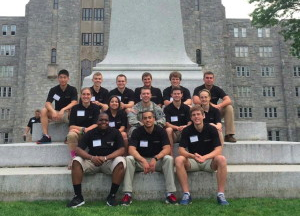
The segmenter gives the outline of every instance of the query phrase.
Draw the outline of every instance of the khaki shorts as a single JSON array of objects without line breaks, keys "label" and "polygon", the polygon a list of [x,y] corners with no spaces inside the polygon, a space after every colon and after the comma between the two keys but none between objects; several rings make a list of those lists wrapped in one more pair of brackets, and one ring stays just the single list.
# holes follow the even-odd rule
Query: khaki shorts
[{"label": "khaki shorts", "polygon": [[126,168],[126,162],[124,158],[124,157],[119,156],[112,160],[109,160],[104,163],[100,166],[95,166],[93,162],[90,160],[86,160],[78,156],[74,158],[73,161],[78,161],[82,166],[84,173],[93,174],[100,172],[107,174],[112,174],[113,171],[116,166],[121,162],[123,163],[124,168]]},{"label": "khaki shorts", "polygon": [[211,168],[212,159],[209,159],[202,163],[198,162],[195,160],[191,158],[188,158],[188,160],[190,163],[190,169],[186,171],[190,172],[201,171],[211,172],[215,172],[216,171]]},{"label": "khaki shorts", "polygon": [[173,131],[173,133],[174,143],[179,142],[180,142],[181,138],[181,136],[182,132],[180,131]]},{"label": "khaki shorts", "polygon": [[52,122],[59,123],[69,123],[69,110],[65,110],[67,111],[64,111],[64,115],[63,115],[62,119],[61,119],[57,121],[52,120],[54,119],[49,120]]},{"label": "khaki shorts", "polygon": [[73,143],[78,144],[81,139],[82,139],[83,135],[82,133],[79,134],[75,132],[69,132],[67,136],[67,143],[70,144],[68,143],[75,144]]}]

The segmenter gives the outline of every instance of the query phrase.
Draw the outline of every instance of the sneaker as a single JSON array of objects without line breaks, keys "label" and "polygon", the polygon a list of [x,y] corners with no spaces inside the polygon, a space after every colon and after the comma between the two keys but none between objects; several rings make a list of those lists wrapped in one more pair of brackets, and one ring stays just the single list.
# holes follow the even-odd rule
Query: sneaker
[{"label": "sneaker", "polygon": [[217,202],[221,205],[229,205],[229,204],[225,198],[224,194],[218,194],[217,197]]},{"label": "sneaker", "polygon": [[40,144],[44,144],[51,143],[51,139],[50,135],[49,137],[44,134],[43,134],[42,138],[35,143]]},{"label": "sneaker", "polygon": [[230,142],[235,143],[236,141],[236,139],[235,139],[233,134],[229,134],[225,136],[224,141],[226,142]]},{"label": "sneaker", "polygon": [[167,195],[165,202],[168,204],[177,204],[177,200],[175,195],[172,193],[168,196]]},{"label": "sneaker", "polygon": [[82,196],[79,196],[75,195],[71,201],[67,204],[67,207],[72,208],[76,208],[85,204],[85,202]]},{"label": "sneaker", "polygon": [[125,206],[129,206],[132,202],[132,197],[127,194],[126,193],[121,201],[121,205]]},{"label": "sneaker", "polygon": [[109,206],[117,206],[118,202],[117,204],[116,198],[114,194],[109,194],[107,198],[107,200],[106,204]]},{"label": "sneaker", "polygon": [[186,193],[184,193],[184,194],[181,201],[180,202],[181,205],[187,205],[192,203],[192,200],[191,195],[190,195]]}]

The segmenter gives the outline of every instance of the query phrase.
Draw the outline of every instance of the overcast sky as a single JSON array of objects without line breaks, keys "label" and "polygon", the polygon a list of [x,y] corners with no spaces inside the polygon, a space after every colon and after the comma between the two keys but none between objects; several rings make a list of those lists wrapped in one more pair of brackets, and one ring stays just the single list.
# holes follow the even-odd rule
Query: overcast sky
[{"label": "overcast sky", "polygon": [[[248,0],[222,0],[222,2],[226,9],[226,17],[229,18],[249,18],[248,14],[250,14],[254,8],[248,2]],[[0,16],[25,16],[25,5],[30,1],[28,0],[0,0]]]}]

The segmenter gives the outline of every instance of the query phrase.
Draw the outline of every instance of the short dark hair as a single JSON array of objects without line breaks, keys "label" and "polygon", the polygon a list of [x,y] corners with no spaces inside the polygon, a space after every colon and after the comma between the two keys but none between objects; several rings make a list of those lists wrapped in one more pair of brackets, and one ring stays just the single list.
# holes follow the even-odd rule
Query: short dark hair
[{"label": "short dark hair", "polygon": [[178,86],[174,86],[173,88],[172,86],[171,93],[172,93],[177,90],[180,90],[182,94],[183,92],[182,88]]},{"label": "short dark hair", "polygon": [[206,75],[213,75],[214,78],[214,73],[211,71],[206,71],[203,76],[204,79]]},{"label": "short dark hair", "polygon": [[146,89],[150,91],[151,93],[151,89],[144,86],[142,87],[140,92],[142,93],[143,92],[141,91]]},{"label": "short dark hair", "polygon": [[58,72],[58,76],[63,75],[67,75],[65,76],[69,77],[69,72],[65,69],[63,69]]},{"label": "short dark hair", "polygon": [[182,80],[182,76],[180,72],[176,71],[172,71],[174,72],[171,72],[169,76],[169,80],[173,79],[171,78],[173,77],[180,78],[178,79]]},{"label": "short dark hair", "polygon": [[149,76],[152,80],[152,77],[151,73],[148,72],[144,72],[142,75],[142,81],[144,77],[148,77]]},{"label": "short dark hair", "polygon": [[207,89],[203,89],[199,91],[198,96],[200,96],[201,92],[207,92],[211,99],[211,92]]},{"label": "short dark hair", "polygon": [[153,111],[149,110],[145,111],[143,111],[142,114],[142,119],[144,115],[144,113],[148,113],[148,112],[152,113],[153,118],[155,118],[155,113]]},{"label": "short dark hair", "polygon": [[200,105],[196,105],[191,108],[189,114],[190,112],[190,118],[192,116],[192,112],[197,111],[201,111],[202,115],[204,115],[204,110]]},{"label": "short dark hair", "polygon": [[118,74],[120,75],[117,75],[116,80],[117,82],[118,77],[124,77],[127,82],[127,78],[126,75],[122,74]]}]

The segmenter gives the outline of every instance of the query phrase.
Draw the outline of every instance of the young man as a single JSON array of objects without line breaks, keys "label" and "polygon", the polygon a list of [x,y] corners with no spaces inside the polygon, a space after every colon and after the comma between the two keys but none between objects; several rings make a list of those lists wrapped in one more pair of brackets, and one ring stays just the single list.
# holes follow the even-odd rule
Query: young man
[{"label": "young man", "polygon": [[[26,128],[25,129],[25,133],[24,131],[23,138],[25,142],[26,140],[26,138],[29,132],[30,132],[30,136],[31,134],[32,134],[32,130],[34,122],[35,123],[40,123],[40,117],[41,113],[40,109],[36,109],[38,110],[35,110],[35,116],[29,119],[29,121]],[[27,140],[31,142],[32,140],[31,141],[31,136],[29,138],[29,139]]]},{"label": "young man", "polygon": [[123,190],[125,194],[122,200],[122,205],[130,205],[132,201],[133,182],[135,171],[143,171],[145,174],[150,173],[150,174],[156,171],[163,171],[165,179],[166,195],[166,203],[176,204],[176,198],[174,194],[173,194],[176,190],[174,179],[174,175],[173,158],[169,155],[171,150],[168,139],[166,133],[164,129],[154,124],[155,122],[154,114],[150,111],[147,111],[142,114],[143,127],[140,127],[135,130],[134,131],[129,143],[129,152],[130,156],[127,156],[126,159],[127,167],[124,180],[124,186]]},{"label": "young man", "polygon": [[[150,88],[151,90],[152,97],[151,100],[152,101],[161,107],[162,107],[163,101],[163,99],[161,91],[159,88],[156,88],[152,86],[152,77],[151,73],[147,72],[144,72],[142,76],[142,81],[144,85],[143,87]],[[141,91],[142,87],[139,87],[135,89],[135,103],[137,103],[141,101]]]},{"label": "young man", "polygon": [[[122,156],[125,150],[122,137],[120,133],[117,129],[109,127],[109,116],[105,113],[100,113],[98,121],[98,127],[90,131],[85,134],[76,150],[77,157],[73,158],[72,171],[72,180],[75,196],[66,206],[74,208],[86,204],[82,195],[81,185],[84,173],[88,173],[93,174],[98,172],[102,172],[106,174],[112,174],[112,183],[110,192],[107,198],[107,205],[112,206],[116,206],[117,204],[115,196],[124,177],[126,164],[125,160]],[[88,148],[89,152],[84,151]]]},{"label": "young man", "polygon": [[166,106],[170,104],[172,102],[171,91],[173,87],[179,87],[182,89],[183,93],[182,102],[185,104],[190,106],[192,103],[190,92],[188,89],[180,85],[181,79],[182,81],[182,76],[180,72],[176,71],[174,71],[170,73],[169,77],[170,83],[171,81],[171,86],[163,90],[163,95],[164,105]]},{"label": "young man", "polygon": [[190,117],[189,113],[190,107],[182,102],[181,99],[183,95],[182,89],[179,87],[173,87],[172,90],[171,95],[173,99],[172,103],[165,107],[164,111],[166,118],[166,130],[171,146],[171,154],[173,157],[173,146],[175,142],[179,142],[180,140],[183,129],[191,124]]},{"label": "young man", "polygon": [[155,124],[163,128],[165,125],[165,116],[163,111],[160,107],[150,100],[151,98],[151,92],[150,88],[142,87],[141,91],[141,95],[142,101],[138,102],[131,110],[128,114],[128,120],[129,124],[131,127],[128,132],[128,136],[130,137],[134,129],[136,129],[136,128],[144,125],[142,119],[142,113],[146,111],[151,111],[156,114],[155,115]]},{"label": "young man", "polygon": [[184,194],[180,204],[186,205],[191,203],[192,199],[189,190],[187,171],[200,171],[213,172],[217,169],[217,183],[218,187],[217,200],[219,204],[224,205],[230,204],[226,200],[224,195],[227,173],[227,167],[226,158],[222,154],[222,149],[218,133],[215,127],[208,124],[203,124],[204,114],[204,110],[198,105],[195,106],[190,109],[190,116],[193,124],[187,127],[183,130],[179,148],[179,156],[175,159],[176,171],[178,179]]},{"label": "young man", "polygon": [[[45,105],[45,106],[41,111],[41,120],[43,135],[41,139],[36,142],[38,144],[51,143],[51,138],[48,134],[48,119],[57,122],[63,122],[68,123],[69,114],[70,110],[73,106],[77,104],[78,97],[76,88],[68,84],[69,78],[69,72],[64,69],[58,72],[58,79],[59,85],[56,86],[50,89]],[[55,101],[55,106],[53,109],[52,102]]]},{"label": "young man", "polygon": [[106,88],[101,87],[101,86],[103,79],[102,73],[98,71],[94,73],[93,76],[92,80],[94,84],[93,85],[91,88],[92,92],[92,96],[93,95],[91,99],[92,103],[96,104],[102,111],[104,111],[108,109],[107,101],[109,92],[108,91]]},{"label": "young man", "polygon": [[125,109],[132,108],[134,105],[134,91],[126,87],[127,82],[127,78],[125,75],[121,74],[117,76],[116,79],[117,88],[114,89],[109,92],[109,97],[113,95],[117,95],[119,98],[121,102],[121,108],[125,110]]},{"label": "young man", "polygon": [[[200,106],[201,102],[199,96],[199,92],[203,89],[207,89],[210,91],[211,95],[211,105],[219,110],[220,110],[222,118],[224,118],[225,126],[225,135],[226,133],[224,140],[226,142],[236,142],[236,139],[234,138],[235,132],[234,117],[234,113],[232,105],[231,106],[232,102],[230,98],[224,91],[224,90],[219,87],[214,85],[215,78],[213,72],[209,71],[207,71],[206,73],[205,71],[203,78],[204,84],[200,86],[195,88],[193,96],[193,103],[195,104],[199,104]],[[218,104],[217,103],[219,99],[222,99],[222,102]]]}]

